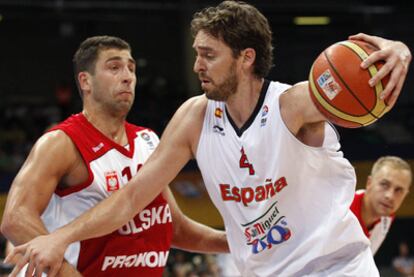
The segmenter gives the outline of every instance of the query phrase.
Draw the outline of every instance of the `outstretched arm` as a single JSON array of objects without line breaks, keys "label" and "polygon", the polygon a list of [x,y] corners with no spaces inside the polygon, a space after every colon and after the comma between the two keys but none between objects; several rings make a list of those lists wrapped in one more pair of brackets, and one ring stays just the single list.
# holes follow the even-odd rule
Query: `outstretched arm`
[{"label": "outstretched arm", "polygon": [[54,276],[59,268],[61,263],[64,251],[70,243],[104,235],[110,233],[123,225],[151,202],[172,180],[192,156],[194,142],[198,136],[201,129],[202,119],[200,115],[200,97],[196,97],[189,100],[180,107],[168,125],[162,137],[159,145],[138,173],[131,179],[127,185],[67,225],[46,236],[38,237],[28,243],[16,248],[6,259],[12,258],[14,254],[24,253],[24,259],[20,260],[18,266],[29,261],[31,266],[29,270],[30,274],[36,267],[36,272],[49,268],[49,276]]},{"label": "outstretched arm", "polygon": [[[33,147],[28,157],[13,182],[9,192],[1,226],[2,233],[15,245],[19,245],[25,243],[38,236],[48,234],[48,231],[40,217],[51,198],[59,181],[69,170],[76,158],[76,150],[71,141],[63,132],[57,131],[47,133],[40,138]],[[74,267],[65,262],[60,273],[64,277],[64,272],[68,272],[67,276],[75,276],[76,272]],[[55,157],[63,157],[58,163]],[[17,258],[10,263],[16,263]]]},{"label": "outstretched arm", "polygon": [[206,253],[225,253],[229,252],[229,246],[228,248],[226,233],[223,231],[219,231],[197,222],[184,215],[178,206],[170,189],[166,189],[163,193],[164,198],[167,200],[171,209],[173,221],[173,238],[172,243],[173,247],[193,252]]}]

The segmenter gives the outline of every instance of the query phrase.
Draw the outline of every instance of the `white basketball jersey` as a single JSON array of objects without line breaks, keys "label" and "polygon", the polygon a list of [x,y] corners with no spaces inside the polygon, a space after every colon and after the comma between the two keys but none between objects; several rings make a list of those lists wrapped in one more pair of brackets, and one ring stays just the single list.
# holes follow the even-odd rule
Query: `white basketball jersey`
[{"label": "white basketball jersey", "polygon": [[[211,198],[223,217],[231,250],[237,266],[243,276],[322,276],[322,272],[331,272],[334,265],[338,268],[338,274],[356,256],[367,249],[369,242],[363,233],[358,222],[349,209],[353,197],[356,181],[354,169],[339,150],[339,144],[330,125],[326,124],[324,147],[311,147],[303,144],[287,129],[281,117],[279,106],[279,96],[291,86],[282,83],[265,81],[257,106],[251,117],[242,128],[238,129],[226,111],[225,103],[209,100],[197,151],[197,161]],[[371,256],[370,266],[375,267]]]}]

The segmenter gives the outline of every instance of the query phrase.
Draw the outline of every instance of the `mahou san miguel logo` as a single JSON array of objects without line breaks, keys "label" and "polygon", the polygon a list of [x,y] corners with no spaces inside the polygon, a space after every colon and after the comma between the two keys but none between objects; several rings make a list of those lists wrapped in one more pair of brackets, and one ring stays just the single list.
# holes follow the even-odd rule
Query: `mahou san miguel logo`
[{"label": "mahou san miguel logo", "polygon": [[288,240],[291,236],[291,232],[289,228],[285,216],[281,215],[277,207],[277,202],[275,202],[265,213],[261,215],[256,219],[250,222],[245,224],[240,224],[244,228],[244,232],[246,239],[247,244],[252,246],[252,254],[256,254],[268,249],[270,249],[274,246],[282,243]]},{"label": "mahou san miguel logo", "polygon": [[110,172],[105,172],[106,187],[108,192],[110,192],[115,191],[120,189],[120,185],[117,173],[115,172],[117,171],[108,171]]},{"label": "mahou san miguel logo", "polygon": [[[246,244],[250,246],[253,254],[256,254],[271,248],[288,240],[292,234],[285,216],[280,213],[276,201],[262,214],[250,222],[241,224],[246,240]],[[288,184],[285,177],[281,177],[274,182],[273,183],[271,178],[265,180],[264,185],[250,186],[246,185],[242,187],[233,186],[228,184],[219,184],[221,196],[223,201],[233,201],[241,204],[245,207],[248,207],[252,204],[259,202],[266,201],[273,198],[281,192]]]}]

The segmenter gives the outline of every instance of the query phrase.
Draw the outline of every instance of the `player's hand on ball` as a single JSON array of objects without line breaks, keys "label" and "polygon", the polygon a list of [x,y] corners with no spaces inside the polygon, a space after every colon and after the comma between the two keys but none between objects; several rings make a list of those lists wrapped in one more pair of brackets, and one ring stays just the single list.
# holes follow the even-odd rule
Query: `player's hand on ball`
[{"label": "player's hand on ball", "polygon": [[384,90],[381,95],[381,99],[387,99],[387,103],[390,107],[390,108],[394,106],[403,86],[412,57],[411,53],[408,47],[403,42],[389,40],[375,36],[371,36],[366,34],[362,33],[348,37],[349,39],[366,41],[378,47],[380,50],[374,52],[360,65],[365,68],[378,61],[383,60],[385,63],[380,70],[370,81],[370,85],[374,86],[385,76],[390,75],[390,78]]}]

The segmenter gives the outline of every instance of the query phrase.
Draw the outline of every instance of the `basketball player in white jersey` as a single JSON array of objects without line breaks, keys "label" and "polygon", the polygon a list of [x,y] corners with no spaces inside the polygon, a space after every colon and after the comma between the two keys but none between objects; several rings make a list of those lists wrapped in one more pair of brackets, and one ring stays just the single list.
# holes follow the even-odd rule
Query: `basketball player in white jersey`
[{"label": "basketball player in white jersey", "polygon": [[[332,134],[332,129],[311,101],[306,81],[292,86],[264,79],[272,65],[272,35],[266,18],[254,7],[243,2],[225,1],[217,6],[204,9],[194,15],[191,26],[195,37],[193,47],[196,53],[194,71],[198,74],[204,94],[190,99],[180,107],[165,130],[159,146],[130,184],[72,222],[48,236],[39,237],[16,249],[14,253],[24,253],[25,257],[19,262],[18,267],[30,260],[32,267],[41,270],[46,266],[53,270],[60,265],[63,250],[72,242],[103,235],[119,227],[160,193],[190,159],[196,158],[211,198],[224,219],[231,252],[242,276],[379,276],[369,246],[369,242],[349,208],[353,198],[356,180],[354,170],[339,150],[339,144]],[[385,60],[385,64],[374,79],[373,83],[390,73],[391,77],[382,97],[390,96],[390,105],[394,105],[401,90],[411,58],[411,53],[404,43],[361,34],[351,38],[369,41],[380,49],[364,61],[364,67],[380,59]],[[114,220],[106,221],[107,216],[114,216]]]},{"label": "basketball player in white jersey", "polygon": [[[128,43],[116,37],[100,36],[86,39],[81,45],[74,57],[75,74],[83,101],[83,111],[70,117],[52,128],[37,141],[24,165],[16,177],[9,193],[2,224],[2,233],[16,245],[24,243],[37,236],[46,234],[69,222],[124,186],[133,177],[156,147],[158,143],[158,136],[150,129],[133,125],[125,121],[134,99],[136,82],[135,63]],[[73,243],[64,254],[68,262],[64,262],[60,272],[60,276],[77,276],[76,268],[85,276],[162,276],[171,245],[188,250],[206,252],[228,252],[225,233],[194,222],[182,214],[168,189],[164,189],[143,211],[124,221],[124,225],[110,234],[89,240]],[[105,220],[110,221],[117,217],[116,207],[114,216],[108,216]]]},{"label": "basketball player in white jersey", "polygon": [[385,156],[378,159],[374,164],[372,168],[371,173],[367,180],[366,189],[356,191],[354,199],[351,205],[352,212],[356,215],[365,234],[370,239],[371,245],[371,250],[374,255],[377,251],[386,237],[389,230],[394,219],[396,211],[398,210],[410,190],[412,179],[412,171],[410,166],[407,162],[400,158],[395,156]]}]

